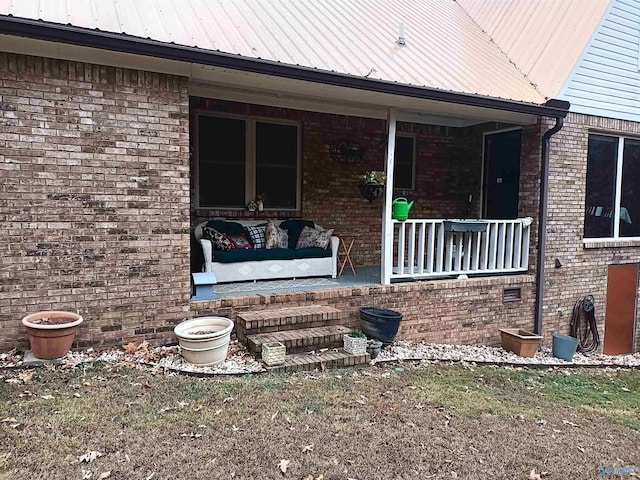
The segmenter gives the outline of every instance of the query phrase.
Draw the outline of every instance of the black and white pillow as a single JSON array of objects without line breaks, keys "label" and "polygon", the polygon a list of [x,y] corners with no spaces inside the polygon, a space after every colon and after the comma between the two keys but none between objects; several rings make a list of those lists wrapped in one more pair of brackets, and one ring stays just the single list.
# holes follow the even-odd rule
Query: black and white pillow
[{"label": "black and white pillow", "polygon": [[231,242],[225,235],[210,227],[203,227],[203,238],[210,240],[214,249],[225,251],[228,251],[234,248]]},{"label": "black and white pillow", "polygon": [[252,244],[254,249],[262,249],[266,247],[266,226],[248,226],[246,228],[250,236]]}]

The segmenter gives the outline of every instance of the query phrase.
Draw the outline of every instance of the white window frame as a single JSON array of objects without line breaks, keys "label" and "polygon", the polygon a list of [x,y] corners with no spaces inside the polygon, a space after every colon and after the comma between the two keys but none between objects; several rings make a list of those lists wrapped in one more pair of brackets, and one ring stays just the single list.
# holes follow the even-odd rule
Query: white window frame
[{"label": "white window frame", "polygon": [[[302,175],[301,170],[301,122],[264,117],[239,115],[202,111],[195,114],[196,121],[193,146],[195,159],[194,166],[194,193],[196,208],[204,210],[235,210],[240,211],[245,210],[248,203],[255,200],[256,190],[256,123],[263,123],[287,125],[296,127],[296,152],[297,156],[296,163],[296,206],[287,208],[282,207],[270,208],[267,200],[265,204],[265,210],[278,211],[299,211],[301,207],[301,181]],[[201,206],[199,192],[200,180],[199,175],[200,159],[199,148],[200,120],[202,116],[230,119],[245,120],[245,143],[246,160],[245,167],[245,207]]]},{"label": "white window frame", "polygon": [[[411,188],[395,187],[394,185],[394,191],[402,192],[405,191],[414,191],[416,182],[416,167],[417,145],[417,135],[409,133],[397,133],[396,138],[404,137],[413,139],[412,163],[411,180]],[[397,162],[394,164],[397,165]]]},{"label": "white window frame", "polygon": [[[620,211],[620,207],[622,191],[622,179],[624,155],[624,139],[634,140],[638,140],[637,138],[592,131],[588,135],[609,137],[618,139],[618,144],[616,166],[616,176],[614,202],[614,216],[613,220],[614,224],[613,232],[613,236],[609,237],[584,238],[584,223],[586,216],[586,211],[583,217],[583,243],[587,244],[594,243],[621,242],[640,241],[640,237],[622,237],[619,235]],[[583,201],[583,205],[586,210],[586,174],[585,175],[585,201]]]}]

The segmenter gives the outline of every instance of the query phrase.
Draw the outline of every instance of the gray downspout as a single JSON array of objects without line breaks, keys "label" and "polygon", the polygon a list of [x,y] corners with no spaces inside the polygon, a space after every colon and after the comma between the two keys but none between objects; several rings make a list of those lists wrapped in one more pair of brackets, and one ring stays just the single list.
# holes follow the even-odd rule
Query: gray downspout
[{"label": "gray downspout", "polygon": [[550,137],[562,128],[564,121],[564,117],[556,117],[556,122],[555,126],[545,132],[542,139],[541,166],[540,198],[539,207],[539,223],[537,249],[536,292],[535,319],[535,333],[542,336],[542,326],[544,295],[544,281],[545,261],[546,239],[548,196],[549,156]]}]

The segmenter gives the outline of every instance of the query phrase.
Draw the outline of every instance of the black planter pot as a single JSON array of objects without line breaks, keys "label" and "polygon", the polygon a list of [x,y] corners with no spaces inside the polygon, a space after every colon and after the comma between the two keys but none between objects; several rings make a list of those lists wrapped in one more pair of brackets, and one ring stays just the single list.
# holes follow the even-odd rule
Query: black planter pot
[{"label": "black planter pot", "polygon": [[403,318],[402,314],[396,311],[371,307],[364,307],[360,309],[360,323],[362,332],[368,337],[379,340],[386,345],[390,344],[394,339],[398,331],[400,322]]},{"label": "black planter pot", "polygon": [[358,188],[362,196],[366,199],[371,203],[372,202],[381,195],[384,190],[384,185],[372,184],[358,184]]}]

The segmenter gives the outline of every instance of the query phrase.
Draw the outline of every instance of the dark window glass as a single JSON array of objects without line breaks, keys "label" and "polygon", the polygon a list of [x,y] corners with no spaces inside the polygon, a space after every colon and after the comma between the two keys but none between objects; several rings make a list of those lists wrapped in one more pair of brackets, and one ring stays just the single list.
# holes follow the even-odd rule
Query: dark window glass
[{"label": "dark window glass", "polygon": [[613,236],[613,228],[615,205],[615,193],[618,146],[618,138],[595,135],[590,135],[588,145],[585,209],[584,238],[604,238]]},{"label": "dark window glass", "polygon": [[413,189],[414,153],[414,137],[396,136],[395,153],[394,176],[394,188],[399,189]]},{"label": "dark window glass", "polygon": [[265,208],[296,208],[297,188],[298,140],[298,130],[296,126],[292,125],[274,124],[262,122],[256,122],[256,195],[265,194]]},{"label": "dark window glass", "polygon": [[222,118],[207,116],[199,116],[198,144],[199,176],[199,203],[201,207],[245,207],[246,151],[246,126],[244,120]]},{"label": "dark window glass", "polygon": [[619,236],[624,237],[640,237],[640,141],[626,139],[624,140],[622,182],[619,231]]}]

